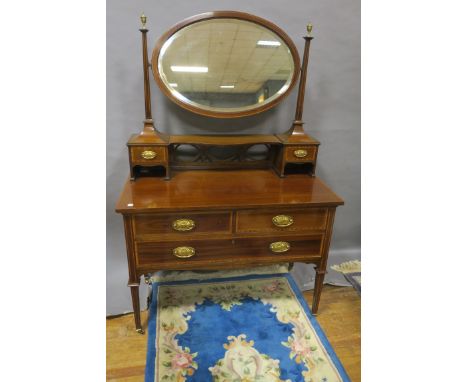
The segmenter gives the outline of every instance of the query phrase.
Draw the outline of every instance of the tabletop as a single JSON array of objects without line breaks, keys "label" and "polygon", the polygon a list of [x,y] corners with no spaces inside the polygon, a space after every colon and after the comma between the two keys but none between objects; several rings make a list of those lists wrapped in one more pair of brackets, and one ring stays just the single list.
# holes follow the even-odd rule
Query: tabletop
[{"label": "tabletop", "polygon": [[191,210],[229,208],[254,208],[272,206],[303,207],[336,206],[344,204],[343,200],[338,196],[319,178],[302,175],[293,175],[283,178],[278,177],[272,170],[221,170],[203,170],[174,172],[170,181],[162,178],[140,178],[134,181],[127,180],[116,206],[116,212],[127,214],[166,211]]}]

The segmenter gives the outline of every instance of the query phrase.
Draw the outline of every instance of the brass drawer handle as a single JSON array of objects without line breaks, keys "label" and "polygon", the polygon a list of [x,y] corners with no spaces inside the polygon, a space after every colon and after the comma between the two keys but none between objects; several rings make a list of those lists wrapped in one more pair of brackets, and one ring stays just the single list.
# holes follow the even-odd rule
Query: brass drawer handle
[{"label": "brass drawer handle", "polygon": [[303,158],[307,156],[308,155],[308,151],[303,149],[299,149],[294,151],[294,156],[296,156],[298,158]]},{"label": "brass drawer handle", "polygon": [[157,153],[154,151],[150,150],[146,150],[142,152],[141,155],[143,158],[148,160],[153,159],[157,156]]},{"label": "brass drawer handle", "polygon": [[173,249],[173,255],[179,258],[189,258],[195,255],[196,252],[194,248],[192,247],[185,246],[181,247],[178,247]]},{"label": "brass drawer handle", "polygon": [[273,224],[278,227],[286,227],[291,226],[294,222],[293,218],[291,216],[285,215],[278,215],[272,218],[272,220]]},{"label": "brass drawer handle", "polygon": [[195,228],[195,223],[193,220],[189,219],[178,219],[172,222],[172,228],[177,231],[181,231],[185,232],[186,231],[190,231]]},{"label": "brass drawer handle", "polygon": [[288,242],[282,241],[277,241],[279,242],[274,242],[270,244],[270,250],[275,253],[283,253],[289,251],[290,247],[290,245]]}]

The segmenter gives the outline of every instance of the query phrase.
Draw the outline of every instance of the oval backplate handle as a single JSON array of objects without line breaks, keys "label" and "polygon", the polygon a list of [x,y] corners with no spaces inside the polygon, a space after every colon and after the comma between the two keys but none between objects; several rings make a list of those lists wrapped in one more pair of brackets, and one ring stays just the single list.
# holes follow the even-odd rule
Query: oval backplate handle
[{"label": "oval backplate handle", "polygon": [[299,149],[294,151],[294,156],[298,158],[303,158],[307,156],[308,155],[308,151],[303,149]]},{"label": "oval backplate handle", "polygon": [[279,242],[274,242],[270,244],[270,250],[275,253],[283,253],[289,251],[290,247],[290,245],[288,242],[282,241],[277,241]]},{"label": "oval backplate handle", "polygon": [[183,246],[182,247],[178,247],[173,249],[173,255],[179,258],[189,258],[195,255],[196,252],[194,248],[193,247]]},{"label": "oval backplate handle", "polygon": [[157,155],[155,151],[150,150],[146,150],[142,152],[141,155],[144,159],[151,160],[149,159],[154,159],[156,156]]},{"label": "oval backplate handle", "polygon": [[278,215],[272,218],[272,220],[273,224],[278,227],[286,227],[291,226],[294,222],[293,218],[291,216],[287,215]]},{"label": "oval backplate handle", "polygon": [[195,222],[191,219],[178,219],[172,222],[172,228],[177,231],[183,231],[181,232],[189,231],[193,230],[195,227]]}]

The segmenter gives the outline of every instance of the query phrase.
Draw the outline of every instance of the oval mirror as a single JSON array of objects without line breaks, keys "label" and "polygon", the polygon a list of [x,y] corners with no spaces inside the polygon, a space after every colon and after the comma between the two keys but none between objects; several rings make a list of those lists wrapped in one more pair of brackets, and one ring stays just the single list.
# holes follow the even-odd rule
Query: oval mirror
[{"label": "oval mirror", "polygon": [[231,11],[205,13],[185,20],[164,34],[156,45],[152,58],[152,70],[156,81],[164,93],[173,101],[184,108],[196,113],[216,118],[232,118],[256,114],[271,108],[280,102],[292,89],[297,79],[299,71],[299,58],[296,47],[289,37],[280,28],[268,21],[249,14]]}]

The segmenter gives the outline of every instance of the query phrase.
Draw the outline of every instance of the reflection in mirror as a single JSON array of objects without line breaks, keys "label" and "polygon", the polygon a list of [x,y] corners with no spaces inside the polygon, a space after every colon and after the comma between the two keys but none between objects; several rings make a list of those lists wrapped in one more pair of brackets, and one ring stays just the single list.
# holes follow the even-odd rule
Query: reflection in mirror
[{"label": "reflection in mirror", "polygon": [[160,50],[158,61],[158,69],[161,80],[173,96],[184,104],[188,104],[196,108],[218,112],[233,112],[250,110],[271,102],[281,96],[291,85],[295,72],[295,63],[289,47],[279,36],[269,29],[254,22],[232,18],[201,20],[182,28],[165,41]]}]

